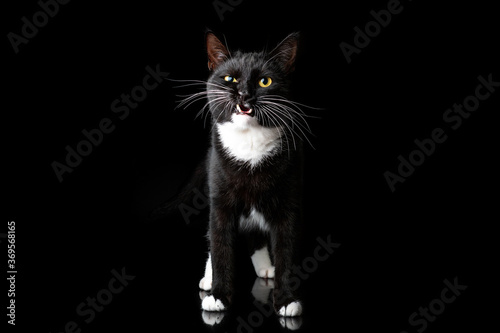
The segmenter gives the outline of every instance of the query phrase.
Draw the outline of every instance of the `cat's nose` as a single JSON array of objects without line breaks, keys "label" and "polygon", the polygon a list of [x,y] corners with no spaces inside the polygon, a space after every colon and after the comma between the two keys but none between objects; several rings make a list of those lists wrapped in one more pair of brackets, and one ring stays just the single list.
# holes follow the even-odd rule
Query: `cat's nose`
[{"label": "cat's nose", "polygon": [[239,91],[240,100],[240,104],[241,104],[247,107],[250,107],[250,103],[251,97],[248,91],[244,90],[243,91]]}]

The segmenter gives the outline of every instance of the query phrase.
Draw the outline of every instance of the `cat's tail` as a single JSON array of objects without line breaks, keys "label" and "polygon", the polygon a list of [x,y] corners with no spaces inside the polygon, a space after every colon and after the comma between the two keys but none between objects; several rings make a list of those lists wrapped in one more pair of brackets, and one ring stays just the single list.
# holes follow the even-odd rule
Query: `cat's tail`
[{"label": "cat's tail", "polygon": [[194,211],[198,212],[202,209],[208,206],[208,198],[207,194],[208,190],[206,164],[204,159],[197,167],[189,181],[185,184],[179,194],[174,198],[167,201],[151,211],[148,217],[152,220],[157,220],[168,216],[178,211],[185,217],[186,214],[189,215]]}]

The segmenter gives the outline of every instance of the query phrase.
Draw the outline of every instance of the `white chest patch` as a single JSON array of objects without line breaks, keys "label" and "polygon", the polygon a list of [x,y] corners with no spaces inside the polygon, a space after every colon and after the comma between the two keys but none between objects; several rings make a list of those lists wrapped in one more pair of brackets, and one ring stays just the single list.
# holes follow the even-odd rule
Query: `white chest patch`
[{"label": "white chest patch", "polygon": [[265,219],[263,215],[254,208],[252,208],[248,217],[241,216],[240,218],[239,225],[241,229],[241,230],[245,231],[257,229],[262,231],[267,232],[270,230],[269,226]]},{"label": "white chest patch", "polygon": [[223,145],[229,154],[238,161],[247,162],[253,167],[275,151],[281,144],[281,132],[276,128],[269,128],[260,126],[255,118],[250,116],[233,114],[232,121],[226,122],[222,124],[217,124],[217,129]]}]

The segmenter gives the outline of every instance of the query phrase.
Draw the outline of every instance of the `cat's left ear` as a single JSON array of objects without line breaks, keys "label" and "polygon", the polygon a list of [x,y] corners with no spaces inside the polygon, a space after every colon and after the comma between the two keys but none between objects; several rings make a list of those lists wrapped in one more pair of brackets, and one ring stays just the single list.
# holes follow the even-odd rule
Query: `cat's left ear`
[{"label": "cat's left ear", "polygon": [[291,73],[295,68],[295,64],[300,34],[297,32],[295,32],[286,37],[275,49],[270,52],[270,59],[277,59],[285,73]]}]

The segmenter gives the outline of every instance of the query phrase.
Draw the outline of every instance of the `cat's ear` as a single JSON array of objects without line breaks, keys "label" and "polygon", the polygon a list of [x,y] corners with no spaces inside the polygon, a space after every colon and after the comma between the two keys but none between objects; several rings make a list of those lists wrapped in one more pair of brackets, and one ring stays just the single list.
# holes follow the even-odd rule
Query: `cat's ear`
[{"label": "cat's ear", "polygon": [[226,47],[222,44],[220,40],[211,32],[206,32],[206,43],[208,58],[208,66],[209,70],[213,70],[228,58],[229,58],[230,54]]},{"label": "cat's ear", "polygon": [[275,49],[271,51],[269,55],[271,59],[276,59],[284,71],[287,74],[292,72],[295,68],[295,61],[296,59],[299,40],[299,33],[297,32],[289,35],[281,42],[278,45]]}]

